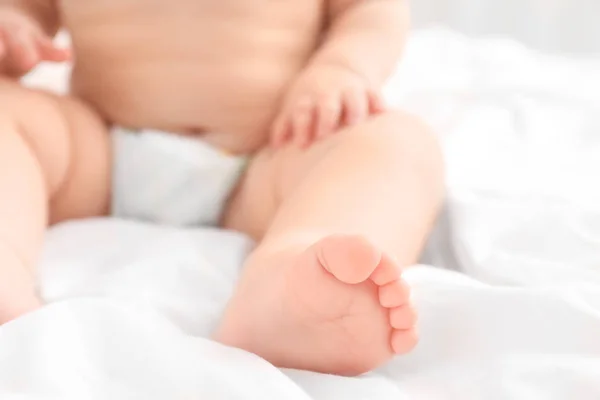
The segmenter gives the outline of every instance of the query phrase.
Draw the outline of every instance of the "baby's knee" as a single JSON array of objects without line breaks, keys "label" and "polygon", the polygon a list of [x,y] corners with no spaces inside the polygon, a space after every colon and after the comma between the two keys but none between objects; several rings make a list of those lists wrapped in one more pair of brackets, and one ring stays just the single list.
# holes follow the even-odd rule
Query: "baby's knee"
[{"label": "baby's knee", "polygon": [[389,111],[373,118],[362,126],[353,130],[353,137],[347,139],[353,141],[357,151],[367,151],[372,153],[374,158],[384,162],[413,168],[421,173],[425,173],[436,179],[441,179],[443,166],[442,155],[438,140],[430,128],[422,120],[415,116],[401,111]]}]

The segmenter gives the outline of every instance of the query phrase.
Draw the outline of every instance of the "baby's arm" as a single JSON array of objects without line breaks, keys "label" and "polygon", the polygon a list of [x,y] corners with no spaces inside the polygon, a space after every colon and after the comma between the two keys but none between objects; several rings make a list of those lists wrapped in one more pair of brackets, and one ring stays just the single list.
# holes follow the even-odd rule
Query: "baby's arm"
[{"label": "baby's arm", "polygon": [[310,63],[314,65],[325,64],[330,64],[346,68],[356,73],[365,79],[371,87],[379,89],[393,71],[400,58],[405,42],[409,25],[409,19],[408,0],[329,0],[330,24],[323,44]]},{"label": "baby's arm", "polygon": [[18,77],[27,72],[42,61],[66,61],[70,55],[67,50],[55,48],[52,38],[58,30],[60,25],[58,8],[55,0],[0,0],[0,73]]},{"label": "baby's arm", "polygon": [[328,20],[322,43],[288,94],[282,110],[273,127],[273,141],[277,146],[292,140],[301,145],[308,145],[314,140],[335,132],[342,127],[358,123],[370,115],[382,111],[383,106],[379,91],[399,61],[405,42],[409,25],[408,0],[326,0],[328,4]]},{"label": "baby's arm", "polygon": [[0,0],[0,7],[12,8],[21,12],[34,20],[43,30],[47,35],[51,37],[55,35],[59,28],[59,15],[56,0]]}]

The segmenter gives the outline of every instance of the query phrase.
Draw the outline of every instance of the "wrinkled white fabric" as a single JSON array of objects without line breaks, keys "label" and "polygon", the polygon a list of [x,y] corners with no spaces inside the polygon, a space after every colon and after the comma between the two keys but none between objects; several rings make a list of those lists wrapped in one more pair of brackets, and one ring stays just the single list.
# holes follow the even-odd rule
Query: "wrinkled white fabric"
[{"label": "wrinkled white fabric", "polygon": [[238,276],[241,260],[252,244],[242,236],[218,230],[181,230],[121,221],[101,220],[78,222],[57,227],[49,233],[40,274],[40,291],[52,305],[0,328],[0,398],[5,399],[375,399],[463,400],[494,399],[595,400],[600,398],[600,246],[596,245],[600,236],[599,194],[596,178],[600,169],[600,61],[550,58],[529,51],[512,42],[502,40],[474,41],[437,29],[416,34],[409,47],[405,62],[388,89],[389,99],[424,116],[440,134],[448,165],[448,207],[429,245],[425,261],[448,269],[419,266],[407,272],[420,314],[421,343],[414,352],[363,378],[344,378],[297,371],[279,371],[255,356],[223,347],[206,339],[216,324]]}]

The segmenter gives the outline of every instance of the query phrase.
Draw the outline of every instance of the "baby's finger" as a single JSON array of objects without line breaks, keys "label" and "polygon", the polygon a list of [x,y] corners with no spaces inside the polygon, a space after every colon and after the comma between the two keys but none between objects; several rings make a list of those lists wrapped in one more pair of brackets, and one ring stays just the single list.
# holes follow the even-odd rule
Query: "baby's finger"
[{"label": "baby's finger", "polygon": [[282,112],[276,119],[272,126],[271,135],[271,143],[273,147],[278,148],[282,146],[290,139],[291,135],[291,127],[289,115],[287,112]]},{"label": "baby's finger", "polygon": [[322,101],[317,110],[315,125],[316,125],[315,134],[316,139],[319,139],[335,131],[340,126],[340,119],[342,112],[342,108],[341,99],[334,97]]},{"label": "baby's finger", "polygon": [[292,134],[294,142],[299,146],[303,148],[307,146],[312,139],[314,116],[314,104],[311,99],[303,99],[297,103],[294,112],[292,119]]},{"label": "baby's finger", "polygon": [[0,29],[0,74],[12,75],[11,67],[9,57],[9,48],[7,42],[6,36],[2,29]]},{"label": "baby's finger", "polygon": [[343,94],[344,112],[344,124],[347,126],[351,126],[365,119],[367,116],[369,106],[367,96],[362,90],[356,89],[350,89]]},{"label": "baby's finger", "polygon": [[14,66],[9,57],[10,56],[10,52],[4,32],[0,28],[0,73],[9,77],[15,76],[17,77],[23,74],[21,71],[15,71]]},{"label": "baby's finger", "polygon": [[[0,38],[0,64],[6,58],[7,54],[7,48],[3,41],[2,40],[1,36]],[[1,73],[2,71],[0,69],[0,71]],[[0,68],[1,69],[3,69],[4,68]]]},{"label": "baby's finger", "polygon": [[369,102],[369,110],[370,114],[374,115],[383,113],[387,108],[385,101],[383,97],[379,91],[370,90],[368,94]]},{"label": "baby's finger", "polygon": [[34,67],[40,61],[39,54],[34,38],[30,34],[25,31],[18,31],[13,34],[6,35],[8,50],[11,56],[13,67],[21,71],[28,71]]},{"label": "baby's finger", "polygon": [[5,35],[2,29],[0,27],[0,59],[4,58],[7,54],[8,53],[8,49],[5,43]]},{"label": "baby's finger", "polygon": [[39,51],[40,56],[42,60],[56,62],[62,62],[69,61],[71,57],[71,53],[69,49],[60,48],[56,46],[52,40],[48,36],[42,35],[37,38],[37,43]]}]

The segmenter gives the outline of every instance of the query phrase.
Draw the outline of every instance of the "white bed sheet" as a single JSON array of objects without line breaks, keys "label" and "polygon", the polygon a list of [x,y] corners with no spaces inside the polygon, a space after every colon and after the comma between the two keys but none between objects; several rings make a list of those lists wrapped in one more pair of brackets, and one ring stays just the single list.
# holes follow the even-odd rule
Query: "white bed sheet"
[{"label": "white bed sheet", "polygon": [[[448,196],[447,209],[428,247],[425,261],[442,268],[419,266],[407,272],[420,313],[421,344],[411,355],[400,357],[375,373],[359,378],[343,378],[298,371],[280,371],[259,358],[206,340],[233,288],[242,259],[252,244],[241,235],[215,230],[180,230],[123,221],[97,220],[61,225],[49,232],[40,274],[40,288],[50,306],[0,328],[0,399],[349,399],[469,400],[474,399],[600,399],[600,194],[596,180],[600,165],[600,61],[550,58],[537,55],[510,41],[473,41],[441,29],[416,33],[408,49],[406,60],[389,87],[390,100],[424,116],[439,132],[448,162]],[[61,89],[63,70],[45,67],[30,79],[47,87]]]}]

